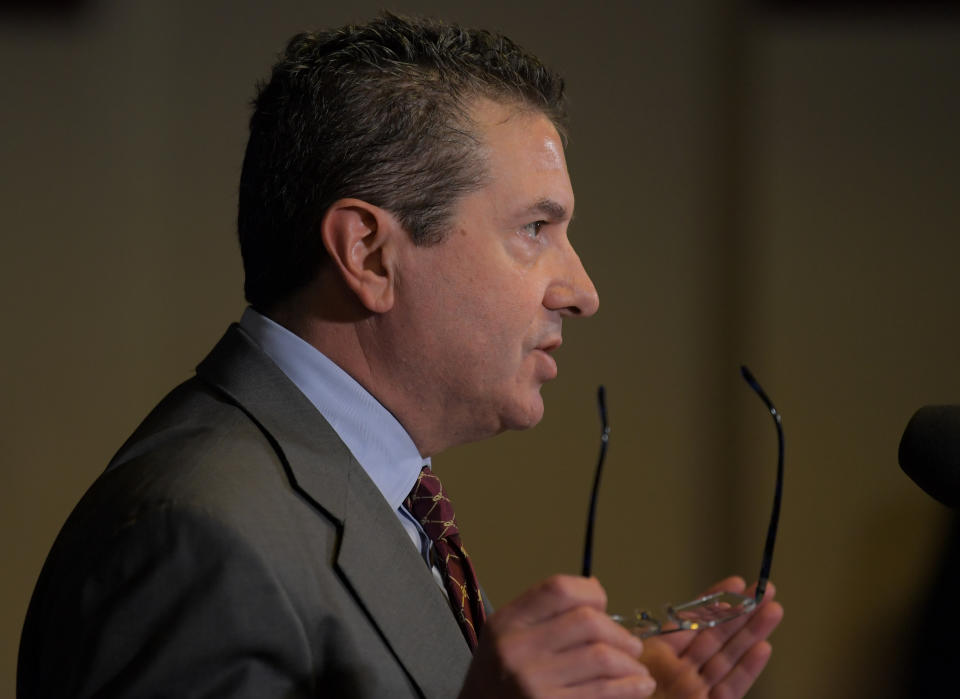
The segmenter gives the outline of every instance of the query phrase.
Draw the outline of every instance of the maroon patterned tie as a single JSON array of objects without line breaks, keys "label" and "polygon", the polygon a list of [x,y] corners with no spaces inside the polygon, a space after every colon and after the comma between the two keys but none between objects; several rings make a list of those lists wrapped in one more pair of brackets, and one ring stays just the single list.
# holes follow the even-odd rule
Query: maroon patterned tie
[{"label": "maroon patterned tie", "polygon": [[424,466],[410,494],[404,502],[405,507],[419,522],[433,543],[437,561],[451,604],[471,651],[476,649],[478,637],[485,619],[485,612],[475,572],[461,541],[452,506],[438,478],[428,466]]}]

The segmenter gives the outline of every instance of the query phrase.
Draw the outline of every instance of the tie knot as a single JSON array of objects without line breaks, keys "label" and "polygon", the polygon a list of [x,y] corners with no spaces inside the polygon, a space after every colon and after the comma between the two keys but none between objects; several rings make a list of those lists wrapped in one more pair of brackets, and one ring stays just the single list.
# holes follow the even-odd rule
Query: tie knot
[{"label": "tie knot", "polygon": [[459,539],[459,535],[452,506],[439,479],[428,466],[424,466],[404,504],[407,509],[420,524],[429,538],[434,541],[442,539],[452,541]]}]

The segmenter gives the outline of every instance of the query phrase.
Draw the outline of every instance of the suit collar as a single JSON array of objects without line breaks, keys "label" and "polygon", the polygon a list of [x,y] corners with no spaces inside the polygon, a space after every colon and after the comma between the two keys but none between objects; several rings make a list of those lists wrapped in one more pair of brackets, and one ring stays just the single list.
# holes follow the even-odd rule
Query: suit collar
[{"label": "suit collar", "polygon": [[345,465],[354,466],[355,462],[344,444],[307,399],[237,325],[233,324],[197,369],[198,376],[224,393],[256,422],[282,458],[293,485],[341,524],[344,518],[347,482]]},{"label": "suit collar", "polygon": [[239,322],[240,327],[321,413],[393,508],[399,508],[415,484],[424,464],[431,460],[421,457],[415,443],[396,417],[348,373],[311,344],[281,325],[251,308],[246,308]]},{"label": "suit collar", "polygon": [[426,697],[456,696],[472,657],[444,596],[389,505],[321,414],[239,327],[233,324],[196,371],[199,377],[227,395],[259,425],[284,463],[293,487],[339,525],[342,536],[335,560],[347,583],[404,668]]}]

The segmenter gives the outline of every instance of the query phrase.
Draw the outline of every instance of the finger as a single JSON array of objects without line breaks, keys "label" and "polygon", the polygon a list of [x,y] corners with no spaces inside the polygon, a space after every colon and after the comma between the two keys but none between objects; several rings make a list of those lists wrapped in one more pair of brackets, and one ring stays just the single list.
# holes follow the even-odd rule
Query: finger
[{"label": "finger", "polygon": [[647,644],[653,638],[672,649],[673,653],[678,656],[683,655],[689,647],[696,639],[699,632],[695,631],[671,631],[646,639]]},{"label": "finger", "polygon": [[675,699],[683,699],[697,697],[703,697],[705,687],[696,669],[688,662],[678,657],[671,646],[664,642],[664,636],[656,636],[646,640],[645,651],[641,659],[657,682],[659,694]]},{"label": "finger", "polygon": [[571,576],[558,575],[547,579],[525,592],[518,598],[501,608],[490,620],[495,626],[512,625],[532,626],[576,607],[584,606],[603,611],[606,607],[606,593],[596,579]]},{"label": "finger", "polygon": [[588,684],[601,684],[607,680],[638,679],[652,680],[648,669],[633,656],[607,644],[598,643],[580,646],[552,656],[544,663],[536,668],[534,675],[536,684],[542,687],[582,687]]},{"label": "finger", "polygon": [[747,625],[751,615],[742,615],[711,628],[698,632],[684,650],[681,655],[695,667],[700,668],[720,651],[728,641],[738,633]]},{"label": "finger", "polygon": [[746,587],[746,582],[741,576],[731,576],[712,585],[705,594],[707,595],[722,591],[731,592],[739,594],[743,594]]},{"label": "finger", "polygon": [[701,668],[701,674],[709,686],[717,685],[729,675],[733,673],[755,647],[766,640],[775,627],[780,623],[783,615],[783,608],[778,602],[766,603],[754,613],[744,627],[727,641],[721,650],[713,655]]},{"label": "finger", "polygon": [[524,655],[558,653],[580,646],[600,643],[616,648],[621,652],[635,658],[639,657],[643,651],[643,642],[617,623],[604,613],[592,608],[580,606],[567,611],[534,625],[512,629],[507,642],[513,649],[512,651]]},{"label": "finger", "polygon": [[[694,637],[682,651],[685,658],[698,667],[702,666],[716,656],[724,646],[752,621],[772,600],[775,595],[775,587],[771,582],[767,587],[763,600],[757,610],[722,623],[713,628],[702,631]],[[782,608],[778,604],[779,613],[772,625],[761,638],[765,638],[779,622],[782,615]],[[753,594],[756,586],[751,586],[747,594]],[[769,620],[767,616],[761,618]],[[759,628],[763,627],[762,622]]]},{"label": "finger", "polygon": [[762,641],[750,649],[743,658],[725,678],[709,694],[710,699],[739,699],[744,696],[757,679],[769,660],[772,653],[772,647],[768,641]]},{"label": "finger", "polygon": [[[764,596],[760,603],[761,604],[774,599],[776,592],[776,587],[774,583],[768,580],[765,587]],[[757,583],[754,583],[746,594],[755,595]]]},{"label": "finger", "polygon": [[651,677],[627,677],[614,680],[601,681],[564,689],[556,695],[565,699],[579,699],[584,696],[593,699],[645,699],[653,694],[657,687],[655,680]]},{"label": "finger", "polygon": [[532,628],[530,633],[539,637],[535,641],[540,647],[556,652],[560,652],[583,644],[602,643],[614,647],[635,658],[640,656],[643,651],[643,641],[615,622],[605,613],[589,607],[580,606],[553,617]]},{"label": "finger", "polygon": [[[701,632],[674,632],[666,634],[660,637],[679,655],[687,653],[690,646],[703,633],[714,633],[714,630]],[[731,576],[713,585],[705,592],[704,596],[723,591],[739,594],[745,594],[746,582],[740,576]],[[728,629],[723,629],[718,633],[722,637],[721,642],[717,647],[745,623],[742,619],[736,618],[730,621],[720,625],[716,629],[734,624],[727,634]],[[709,656],[703,656],[697,666]]]}]

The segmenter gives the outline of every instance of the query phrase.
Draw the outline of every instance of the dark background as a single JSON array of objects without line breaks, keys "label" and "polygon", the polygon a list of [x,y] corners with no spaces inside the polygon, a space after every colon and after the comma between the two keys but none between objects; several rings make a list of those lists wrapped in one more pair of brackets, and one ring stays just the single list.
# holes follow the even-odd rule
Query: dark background
[{"label": "dark background", "polygon": [[[960,24],[950,7],[891,3],[843,5],[677,0],[602,4],[492,1],[479,6],[423,1],[391,4],[396,11],[434,15],[502,30],[565,73],[572,101],[573,137],[567,153],[578,201],[573,238],[602,295],[598,317],[566,327],[558,380],[545,388],[548,415],[537,429],[454,450],[434,460],[451,493],[483,583],[497,604],[551,572],[577,572],[598,434],[593,395],[597,382],[607,384],[613,432],[598,520],[595,568],[617,610],[688,598],[730,571],[756,576],[773,486],[775,440],[769,417],[737,376],[738,364],[748,363],[781,408],[787,438],[787,482],[774,576],[787,611],[768,670],[752,697],[902,697],[926,594],[941,563],[950,514],[914,487],[896,467],[896,446],[907,419],[922,403],[960,403],[957,308],[960,204]],[[6,559],[0,582],[0,694],[12,694],[17,642],[30,593],[52,539],[77,499],[149,408],[196,364],[243,307],[241,268],[234,236],[235,194],[253,88],[287,38],[300,29],[368,18],[380,3],[146,0],[90,2],[6,3],[0,10],[0,168],[2,345],[0,527]]]}]

